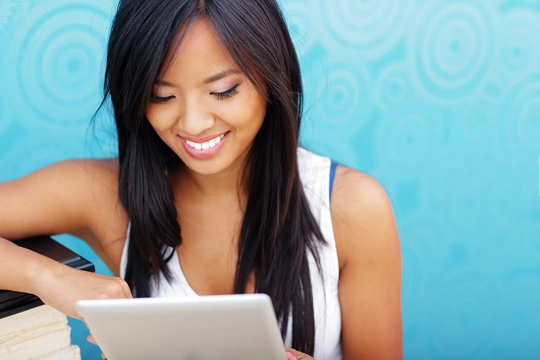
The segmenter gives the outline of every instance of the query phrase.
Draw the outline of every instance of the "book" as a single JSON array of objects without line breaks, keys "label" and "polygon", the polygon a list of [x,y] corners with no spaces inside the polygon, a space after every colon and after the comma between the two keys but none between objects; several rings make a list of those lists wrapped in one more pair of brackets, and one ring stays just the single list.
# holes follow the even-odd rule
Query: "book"
[{"label": "book", "polygon": [[[11,360],[19,359],[50,360],[58,359],[67,360],[80,360],[80,349],[76,345],[71,345],[70,334],[71,330],[67,322],[67,317],[63,314],[42,302],[37,296],[20,292],[0,290],[0,359]],[[94,272],[95,268],[92,263],[65,247],[48,236],[40,236],[19,241],[15,244],[37,252],[71,267],[76,269]]]},{"label": "book", "polygon": [[71,329],[68,325],[66,316],[58,311],[46,305],[41,305],[4,318],[0,320],[0,359],[7,360],[32,359],[32,360],[43,359],[51,359],[80,360],[80,350],[78,346],[71,345],[70,334]]}]

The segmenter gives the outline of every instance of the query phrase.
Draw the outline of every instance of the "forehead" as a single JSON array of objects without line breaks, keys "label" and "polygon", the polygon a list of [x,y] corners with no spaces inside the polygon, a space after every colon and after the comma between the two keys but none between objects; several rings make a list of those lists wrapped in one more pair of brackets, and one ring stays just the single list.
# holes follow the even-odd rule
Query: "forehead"
[{"label": "forehead", "polygon": [[170,77],[187,77],[191,78],[204,77],[229,69],[239,69],[229,52],[221,43],[215,33],[212,25],[208,19],[201,19],[196,21],[185,29],[180,30],[179,38],[179,44],[173,47],[167,57],[164,71],[160,76],[162,79]]}]

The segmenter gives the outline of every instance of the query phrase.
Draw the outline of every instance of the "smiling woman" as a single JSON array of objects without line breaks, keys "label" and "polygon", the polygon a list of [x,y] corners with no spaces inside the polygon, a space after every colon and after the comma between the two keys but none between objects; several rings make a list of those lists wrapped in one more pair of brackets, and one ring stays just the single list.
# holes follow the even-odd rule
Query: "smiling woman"
[{"label": "smiling woman", "polygon": [[[145,111],[146,117],[158,135],[175,153],[183,161],[185,176],[198,176],[196,174],[229,176],[231,172],[238,173],[243,167],[252,144],[263,123],[266,111],[266,101],[247,77],[241,72],[236,63],[225,50],[214,33],[211,23],[207,20],[200,20],[188,28],[179,47],[166,57],[171,60],[154,85],[152,97]],[[230,168],[234,163],[236,168]]]},{"label": "smiling woman", "polygon": [[[0,287],[37,294],[46,303],[71,316],[77,316],[73,303],[80,299],[153,296],[157,297],[264,292],[271,297],[282,335],[289,359],[348,359],[401,358],[400,265],[399,243],[391,207],[384,190],[374,179],[297,146],[302,113],[302,84],[297,56],[277,2],[273,0],[236,0],[225,3],[217,0],[122,0],[119,4],[109,41],[105,79],[105,98],[112,101],[118,140],[118,159],[83,159],[58,163],[17,180],[0,184],[0,237],[15,240],[38,234],[70,233],[88,242],[118,277],[108,277],[71,270],[13,246],[9,241],[0,239]],[[13,271],[22,263],[25,271]]]}]

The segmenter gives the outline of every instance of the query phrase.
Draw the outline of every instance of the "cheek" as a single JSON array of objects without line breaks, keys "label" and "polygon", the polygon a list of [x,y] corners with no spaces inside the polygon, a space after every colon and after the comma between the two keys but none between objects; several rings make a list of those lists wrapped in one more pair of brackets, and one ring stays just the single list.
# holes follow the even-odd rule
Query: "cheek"
[{"label": "cheek", "polygon": [[266,104],[264,100],[258,94],[256,95],[252,94],[249,98],[238,107],[237,112],[240,116],[243,127],[250,130],[250,132],[257,132],[261,126],[264,120],[266,113]]},{"label": "cheek", "polygon": [[266,114],[266,102],[261,98],[259,98],[252,110],[253,112],[252,117],[253,125],[256,131],[257,133],[264,121]]},{"label": "cheek", "polygon": [[145,114],[149,122],[156,131],[157,132],[163,131],[171,127],[176,123],[177,115],[173,108],[173,107],[162,104],[151,104],[146,108]]}]

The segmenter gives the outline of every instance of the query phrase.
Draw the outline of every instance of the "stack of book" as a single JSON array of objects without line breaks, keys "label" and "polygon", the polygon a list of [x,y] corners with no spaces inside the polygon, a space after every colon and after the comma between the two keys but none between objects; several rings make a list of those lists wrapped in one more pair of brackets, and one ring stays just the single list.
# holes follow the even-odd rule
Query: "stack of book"
[{"label": "stack of book", "polygon": [[[70,334],[71,329],[68,325],[66,316],[49,306],[43,304],[39,298],[30,294],[10,291],[0,290],[0,359],[7,360],[18,360],[22,359],[45,360],[65,360],[80,359],[80,351],[77,346],[71,345]],[[18,245],[25,247],[54,259],[74,268],[82,270],[94,271],[93,264],[66,248],[49,237],[38,237],[17,242]]]},{"label": "stack of book", "polygon": [[0,320],[0,359],[9,360],[32,359],[56,359],[77,360],[81,359],[79,347],[71,345],[70,334],[71,329],[68,325],[66,316],[54,309],[46,305],[42,305],[35,308],[9,316]]}]

